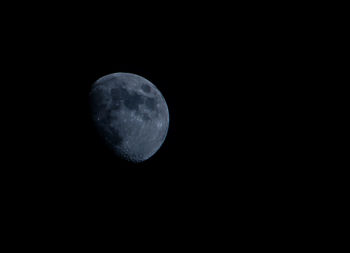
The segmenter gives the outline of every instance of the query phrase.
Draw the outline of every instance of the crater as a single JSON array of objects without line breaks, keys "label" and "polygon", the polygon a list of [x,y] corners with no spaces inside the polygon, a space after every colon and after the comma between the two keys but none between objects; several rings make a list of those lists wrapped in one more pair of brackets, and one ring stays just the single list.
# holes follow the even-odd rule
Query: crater
[{"label": "crater", "polygon": [[152,90],[151,89],[147,84],[143,84],[141,87],[141,88],[144,92],[148,93]]}]

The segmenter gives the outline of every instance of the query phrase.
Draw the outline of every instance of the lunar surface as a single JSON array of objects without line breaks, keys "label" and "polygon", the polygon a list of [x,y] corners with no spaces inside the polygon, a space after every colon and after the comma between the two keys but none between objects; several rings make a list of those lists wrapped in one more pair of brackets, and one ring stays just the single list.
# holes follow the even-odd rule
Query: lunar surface
[{"label": "lunar surface", "polygon": [[96,81],[93,85],[90,95],[90,100],[93,120],[101,136],[117,156],[135,163],[141,162],[146,160],[156,153],[166,138],[169,124],[169,114],[167,105],[165,99],[155,85],[146,79],[135,74],[127,73],[115,73],[104,76]]}]

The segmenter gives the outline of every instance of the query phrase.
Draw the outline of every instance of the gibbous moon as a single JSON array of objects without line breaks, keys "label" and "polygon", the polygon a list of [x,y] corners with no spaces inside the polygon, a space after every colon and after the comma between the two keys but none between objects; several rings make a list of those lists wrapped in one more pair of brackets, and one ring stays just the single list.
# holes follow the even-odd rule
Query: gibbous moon
[{"label": "gibbous moon", "polygon": [[93,84],[90,95],[90,101],[93,120],[101,136],[117,156],[135,163],[141,162],[146,160],[156,153],[166,138],[169,124],[169,114],[167,105],[165,99],[155,85],[146,79],[138,75],[129,73],[114,73],[102,77]]}]

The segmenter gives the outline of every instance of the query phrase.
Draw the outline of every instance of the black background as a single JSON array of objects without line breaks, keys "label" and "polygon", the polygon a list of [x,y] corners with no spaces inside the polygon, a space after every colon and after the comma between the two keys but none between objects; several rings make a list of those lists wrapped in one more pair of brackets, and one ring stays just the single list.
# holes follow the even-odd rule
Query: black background
[{"label": "black background", "polygon": [[[9,161],[2,171],[6,194],[15,207],[14,211],[22,222],[33,222],[33,217],[46,217],[48,228],[62,224],[67,227],[82,228],[88,231],[91,227],[107,223],[144,224],[144,228],[156,226],[161,231],[169,228],[203,230],[225,223],[265,223],[269,217],[283,215],[284,210],[293,208],[284,202],[295,190],[290,184],[306,175],[296,167],[298,157],[306,155],[294,146],[301,126],[293,120],[296,103],[289,104],[300,87],[295,81],[295,74],[305,71],[300,64],[295,64],[298,52],[298,40],[293,37],[289,22],[277,22],[281,17],[265,15],[259,8],[216,10],[208,6],[203,9],[195,7],[169,8],[162,12],[144,11],[142,7],[105,6],[97,9],[85,10],[72,7],[26,16],[19,24],[7,19],[4,55],[6,85],[2,94],[6,113],[4,124],[9,130],[5,132]],[[92,83],[102,76],[116,72],[130,72],[143,76],[156,85],[166,99],[170,115],[170,124],[167,138],[158,152],[144,163],[134,164],[118,159],[99,139],[91,122],[88,100]]]}]

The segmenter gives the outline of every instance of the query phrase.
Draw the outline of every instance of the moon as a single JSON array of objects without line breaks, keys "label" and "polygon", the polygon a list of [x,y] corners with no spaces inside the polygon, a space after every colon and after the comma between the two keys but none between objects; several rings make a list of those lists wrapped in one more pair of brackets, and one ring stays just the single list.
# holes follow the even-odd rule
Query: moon
[{"label": "moon", "polygon": [[136,163],[142,162],[148,159],[156,153],[163,143],[166,137],[169,125],[169,111],[165,100],[163,96],[156,86],[146,79],[136,74],[119,72],[104,76],[97,80],[92,86],[90,94],[90,102],[93,121],[100,135],[117,156],[126,160]]}]

